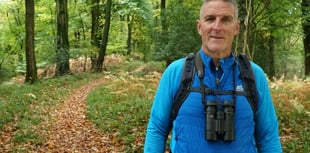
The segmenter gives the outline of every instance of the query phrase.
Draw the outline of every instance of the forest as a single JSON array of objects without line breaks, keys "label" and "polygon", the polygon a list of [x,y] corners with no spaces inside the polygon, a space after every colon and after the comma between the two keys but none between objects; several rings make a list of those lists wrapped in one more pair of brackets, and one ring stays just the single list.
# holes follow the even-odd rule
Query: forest
[{"label": "forest", "polygon": [[[70,73],[69,59],[83,58],[91,61],[91,69],[100,73],[104,68],[104,56],[111,54],[119,54],[137,58],[146,61],[165,61],[167,65],[172,61],[200,48],[199,38],[195,24],[200,6],[201,1],[165,0],[154,0],[150,1],[136,0],[75,0],[70,1],[64,0],[50,1],[46,0],[34,1],[18,1],[1,0],[0,23],[0,40],[0,77],[2,81],[20,74],[25,75],[25,82],[32,82],[38,78],[37,70],[54,64],[54,76],[62,76]],[[234,53],[246,53],[254,61],[260,65],[271,79],[283,76],[287,78],[305,78],[310,71],[309,26],[309,0],[282,0],[277,2],[269,0],[265,1],[238,0],[241,25],[240,33],[234,43]]]},{"label": "forest", "polygon": [[[184,57],[189,53],[200,50],[201,42],[196,25],[202,0],[195,1],[189,0],[52,0],[0,0],[0,138],[0,152],[142,152],[146,126],[148,119],[153,97],[162,72],[174,60]],[[233,50],[235,54],[245,53],[256,63],[262,67],[268,77],[271,91],[279,121],[279,128],[283,151],[290,153],[300,153],[309,152],[310,90],[310,0],[237,0],[239,8],[240,31],[233,43]],[[76,138],[76,133],[85,134],[80,137]],[[65,143],[62,138],[67,138]]]}]

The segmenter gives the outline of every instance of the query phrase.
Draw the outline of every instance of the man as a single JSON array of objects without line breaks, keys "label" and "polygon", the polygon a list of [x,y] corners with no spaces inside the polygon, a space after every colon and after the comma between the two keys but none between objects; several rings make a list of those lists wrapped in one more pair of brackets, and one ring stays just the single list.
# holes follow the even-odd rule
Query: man
[{"label": "man", "polygon": [[[252,68],[255,76],[258,93],[258,103],[255,115],[246,97],[239,95],[206,95],[204,97],[198,92],[191,92],[185,100],[180,109],[176,118],[173,122],[172,136],[170,142],[170,148],[172,153],[254,153],[277,153],[282,152],[278,131],[278,123],[267,82],[263,70],[257,65],[251,62]],[[242,91],[243,89],[238,66],[235,66],[236,61],[231,51],[234,37],[238,34],[240,23],[238,20],[238,9],[235,0],[204,0],[200,12],[200,18],[197,22],[197,28],[202,40],[202,45],[199,53],[203,62],[204,72],[203,78],[201,83],[196,73],[192,86],[199,88],[203,86],[216,90],[229,91],[227,90]],[[169,132],[170,115],[175,96],[180,84],[184,59],[181,59],[174,62],[165,70],[159,84],[151,111],[145,142],[144,153],[163,153],[165,150],[166,142]],[[224,136],[217,133],[215,137],[206,134],[207,128],[212,123],[207,120],[205,108],[210,105],[210,102],[216,102],[219,111],[223,109],[227,101],[234,105],[234,136],[228,139]]]}]

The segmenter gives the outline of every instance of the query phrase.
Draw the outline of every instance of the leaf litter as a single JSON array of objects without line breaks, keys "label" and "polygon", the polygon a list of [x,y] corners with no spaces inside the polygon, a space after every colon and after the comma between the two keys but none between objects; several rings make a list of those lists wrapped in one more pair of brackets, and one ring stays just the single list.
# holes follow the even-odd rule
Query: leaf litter
[{"label": "leaf litter", "polygon": [[76,152],[99,152],[112,153],[121,152],[121,147],[113,140],[113,136],[100,131],[95,124],[86,119],[86,105],[85,101],[88,94],[91,90],[97,86],[103,84],[107,79],[103,77],[102,79],[94,81],[75,90],[64,103],[57,107],[57,109],[53,111],[51,115],[53,116],[52,121],[50,121],[44,126],[51,126],[50,130],[44,131],[43,129],[41,132],[44,136],[46,140],[44,143],[37,148],[36,152]]},{"label": "leaf litter", "polygon": [[33,130],[44,139],[42,141],[39,145],[31,142],[21,144],[17,144],[12,141],[13,136],[15,135],[17,130],[13,127],[16,127],[14,122],[5,125],[0,134],[0,152],[15,152],[14,147],[29,152],[34,152],[38,153],[42,152],[61,153],[72,153],[70,152],[79,153],[81,152],[86,153],[94,153],[98,152],[103,153],[115,153],[122,152],[122,145],[117,142],[112,134],[105,133],[104,131],[100,131],[97,126],[86,118],[86,98],[89,92],[96,87],[106,82],[107,78],[105,77],[89,83],[75,90],[62,102],[50,112],[50,118],[46,118],[42,123],[34,127]]}]

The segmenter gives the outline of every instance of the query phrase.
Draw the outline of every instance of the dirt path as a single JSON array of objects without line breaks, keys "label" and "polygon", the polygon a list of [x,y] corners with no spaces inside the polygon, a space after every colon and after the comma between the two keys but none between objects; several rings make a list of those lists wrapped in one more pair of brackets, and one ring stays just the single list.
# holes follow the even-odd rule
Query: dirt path
[{"label": "dirt path", "polygon": [[44,140],[43,144],[38,148],[33,148],[33,152],[54,152],[60,153],[69,152],[67,153],[76,152],[91,153],[95,152],[106,153],[112,153],[121,152],[121,148],[113,145],[113,141],[106,135],[98,131],[97,127],[91,122],[86,119],[86,106],[85,101],[88,94],[92,90],[99,85],[103,84],[107,79],[103,78],[102,79],[91,82],[79,88],[72,92],[70,96],[52,112],[51,111],[52,119],[46,124],[41,124],[46,127],[40,127],[41,131],[37,131],[44,136]]}]

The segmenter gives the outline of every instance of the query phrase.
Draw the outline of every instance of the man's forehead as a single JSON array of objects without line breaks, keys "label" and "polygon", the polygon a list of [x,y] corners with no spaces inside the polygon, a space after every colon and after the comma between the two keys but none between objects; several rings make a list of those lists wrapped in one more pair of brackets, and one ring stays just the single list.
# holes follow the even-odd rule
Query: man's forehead
[{"label": "man's forehead", "polygon": [[210,1],[206,3],[205,3],[203,7],[202,13],[204,17],[207,16],[211,16],[209,15],[216,16],[229,16],[234,17],[235,13],[235,10],[233,4],[227,2],[217,1]]}]

